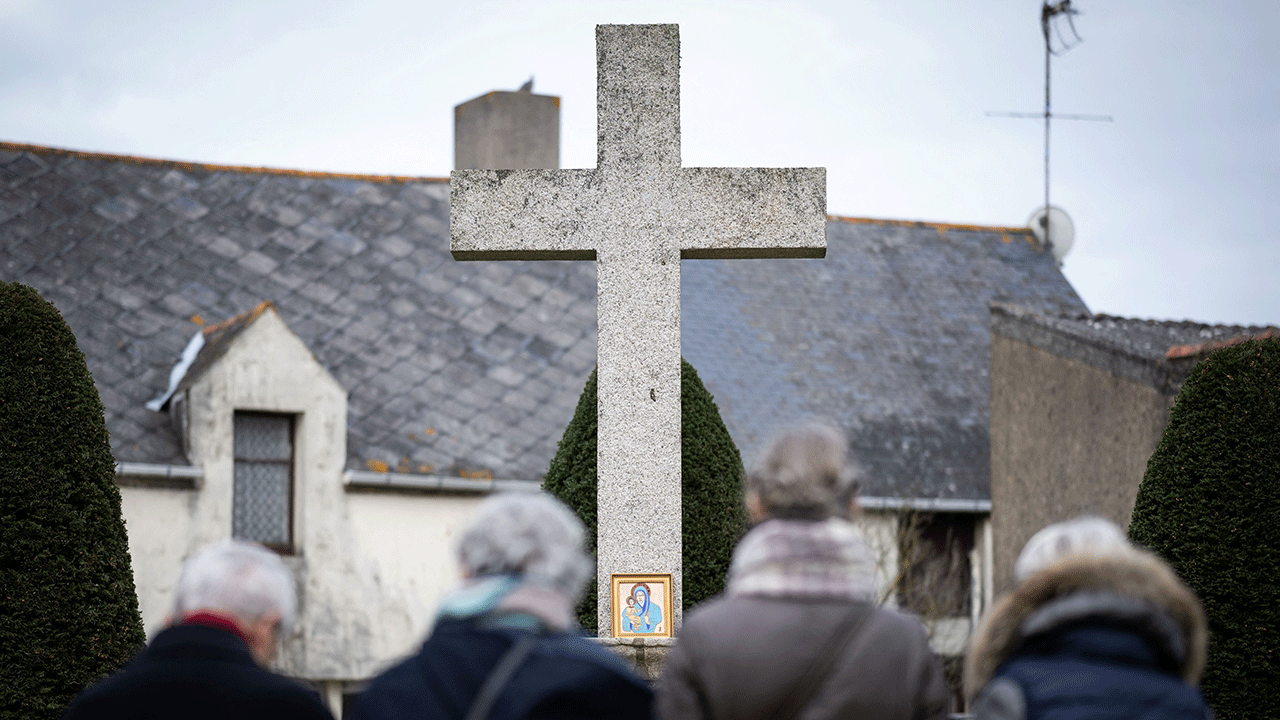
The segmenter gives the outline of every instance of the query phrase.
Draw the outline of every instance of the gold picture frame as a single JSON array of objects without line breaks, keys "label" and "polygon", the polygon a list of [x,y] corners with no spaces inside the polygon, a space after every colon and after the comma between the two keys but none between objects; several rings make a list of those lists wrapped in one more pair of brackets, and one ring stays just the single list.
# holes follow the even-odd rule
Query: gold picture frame
[{"label": "gold picture frame", "polygon": [[673,596],[672,574],[612,574],[610,599],[613,636],[621,638],[632,637],[672,637],[671,627]]}]

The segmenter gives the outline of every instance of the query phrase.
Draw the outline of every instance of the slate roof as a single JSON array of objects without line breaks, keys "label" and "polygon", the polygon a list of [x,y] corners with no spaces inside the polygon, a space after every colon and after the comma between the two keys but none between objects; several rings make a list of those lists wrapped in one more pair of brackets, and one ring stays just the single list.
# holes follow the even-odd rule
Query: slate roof
[{"label": "slate roof", "polygon": [[448,182],[438,179],[372,178],[217,167],[0,144],[0,278],[29,284],[57,306],[75,333],[106,407],[113,452],[118,461],[186,464],[167,413],[149,411],[143,404],[166,391],[169,373],[194,333],[271,301],[289,326],[349,393],[348,467],[536,480],[544,473],[595,360],[595,272],[593,263],[458,263],[448,253]]},{"label": "slate roof", "polygon": [[993,305],[992,310],[992,331],[1133,380],[1149,384],[1165,393],[1175,394],[1196,363],[1213,350],[1244,339],[1280,336],[1280,329],[1274,326],[1212,325],[1190,321],[1164,321],[1075,312],[1058,313],[1038,311],[1010,303]]},{"label": "slate roof", "polygon": [[[455,262],[448,253],[448,181],[428,178],[368,177],[213,166],[84,153],[0,143],[0,279],[29,283],[59,308],[78,338],[103,398],[114,452],[119,461],[185,464],[168,416],[143,405],[166,390],[170,371],[195,332],[269,302],[349,394],[348,467],[536,480],[544,473],[595,359],[595,267],[591,262]],[[1082,313],[1086,309],[1052,260],[1025,230],[831,218],[825,260],[696,260],[682,262],[682,349],[715,397],[734,439],[749,458],[778,426],[813,417],[830,418],[848,431],[855,456],[867,471],[869,495],[988,499],[989,303],[1002,300],[1044,312]]]},{"label": "slate roof", "polygon": [[867,475],[863,493],[876,496],[989,499],[989,303],[1008,300],[1044,310],[1081,312],[1086,309],[1053,260],[1026,230],[928,223],[832,218],[828,225],[826,258],[759,261],[687,261],[683,262],[682,350],[717,401],[732,436],[749,458],[779,427],[815,417],[833,422],[845,429],[853,454]]}]

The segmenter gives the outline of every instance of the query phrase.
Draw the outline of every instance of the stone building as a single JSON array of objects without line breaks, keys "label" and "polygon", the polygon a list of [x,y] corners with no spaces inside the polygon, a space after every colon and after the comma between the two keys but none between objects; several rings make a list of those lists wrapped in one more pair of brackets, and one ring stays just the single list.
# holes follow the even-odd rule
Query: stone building
[{"label": "stone building", "polygon": [[1018,306],[996,304],[991,309],[991,482],[994,575],[997,592],[1009,584],[1014,560],[1030,536],[1044,525],[1083,514],[1099,515],[1127,528],[1147,462],[1161,437],[1178,392],[1193,367],[1212,350],[1239,339],[1280,333],[1276,328],[1207,325],[1198,323],[1143,320],[1079,313],[1037,313]]},{"label": "stone building", "polygon": [[[231,535],[260,540],[281,551],[299,576],[301,615],[283,657],[283,668],[320,685],[335,708],[361,681],[416,645],[430,625],[438,600],[454,583],[452,542],[479,498],[496,489],[536,489],[595,361],[595,267],[587,262],[455,262],[449,254],[448,180],[229,167],[0,143],[0,277],[29,284],[57,306],[75,333],[102,396],[118,472],[144,620],[151,633],[164,621],[176,571],[192,549]],[[881,556],[886,589],[902,578],[918,578],[925,591],[887,592],[887,600],[919,609],[932,596],[929,564],[942,554],[951,563],[946,592],[956,600],[934,616],[935,645],[954,656],[992,594],[989,305],[1000,300],[1047,314],[1086,312],[1050,254],[1024,229],[830,216],[824,260],[685,261],[682,270],[682,348],[717,401],[730,433],[747,458],[779,427],[821,417],[843,428],[864,471],[864,525]]]}]

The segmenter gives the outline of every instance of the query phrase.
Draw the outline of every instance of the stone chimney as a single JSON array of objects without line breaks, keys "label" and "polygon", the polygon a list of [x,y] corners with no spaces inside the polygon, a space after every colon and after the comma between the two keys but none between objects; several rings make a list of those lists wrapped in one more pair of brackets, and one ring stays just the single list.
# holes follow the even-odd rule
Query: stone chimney
[{"label": "stone chimney", "polygon": [[455,106],[455,148],[454,169],[559,169],[559,97],[533,94],[532,79],[518,91],[493,91]]}]

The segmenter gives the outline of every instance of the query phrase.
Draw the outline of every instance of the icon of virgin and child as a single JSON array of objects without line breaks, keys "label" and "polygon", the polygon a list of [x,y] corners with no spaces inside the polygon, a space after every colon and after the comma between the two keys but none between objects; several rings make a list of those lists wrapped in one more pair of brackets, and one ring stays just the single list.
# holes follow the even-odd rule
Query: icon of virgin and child
[{"label": "icon of virgin and child", "polygon": [[625,599],[626,607],[622,612],[622,631],[630,633],[661,633],[663,616],[661,607],[652,601],[649,585],[640,581],[632,586],[630,595]]}]

